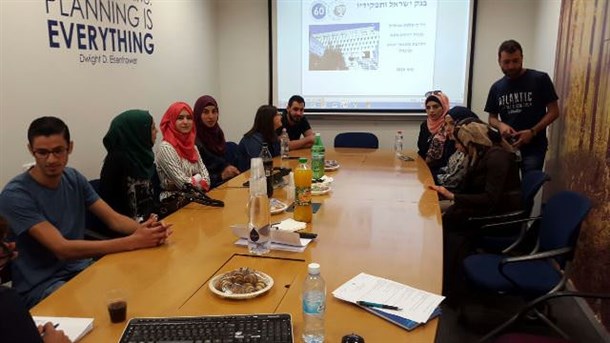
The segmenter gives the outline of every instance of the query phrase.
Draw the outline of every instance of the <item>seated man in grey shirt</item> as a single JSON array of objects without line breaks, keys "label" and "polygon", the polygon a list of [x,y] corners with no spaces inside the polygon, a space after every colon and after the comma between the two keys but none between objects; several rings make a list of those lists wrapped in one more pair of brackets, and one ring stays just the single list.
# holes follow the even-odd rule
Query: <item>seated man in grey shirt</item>
[{"label": "seated man in grey shirt", "polygon": [[[91,263],[89,258],[106,254],[162,245],[171,233],[169,226],[157,221],[155,216],[140,224],[114,211],[97,195],[84,176],[74,169],[66,166],[73,147],[68,127],[58,117],[42,117],[33,121],[28,130],[28,148],[35,160],[35,166],[12,179],[0,194],[0,215],[5,217],[10,227],[9,240],[15,240],[20,257],[12,263],[13,286],[30,308],[80,272]],[[87,210],[91,211],[111,229],[127,236],[104,241],[84,241],[85,215]]]}]

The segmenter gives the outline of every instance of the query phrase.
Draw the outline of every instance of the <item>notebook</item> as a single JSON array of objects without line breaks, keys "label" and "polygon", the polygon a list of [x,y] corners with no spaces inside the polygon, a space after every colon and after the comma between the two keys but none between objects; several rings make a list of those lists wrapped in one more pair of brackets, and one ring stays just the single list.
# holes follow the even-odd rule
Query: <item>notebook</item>
[{"label": "notebook", "polygon": [[60,317],[33,316],[36,325],[43,325],[49,322],[54,324],[58,324],[57,330],[62,330],[69,337],[72,342],[76,342],[84,336],[93,329],[93,318]]},{"label": "notebook", "polygon": [[[426,323],[421,323],[402,317],[385,312],[378,309],[364,306],[357,305],[360,307],[368,311],[389,321],[409,331],[410,331],[420,326]],[[441,314],[441,308],[437,307],[432,314],[429,319],[433,319]]]}]

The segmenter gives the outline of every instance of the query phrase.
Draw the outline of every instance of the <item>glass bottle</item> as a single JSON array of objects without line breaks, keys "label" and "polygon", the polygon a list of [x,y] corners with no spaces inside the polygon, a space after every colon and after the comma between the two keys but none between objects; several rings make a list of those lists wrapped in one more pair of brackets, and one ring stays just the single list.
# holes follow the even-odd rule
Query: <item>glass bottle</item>
[{"label": "glass bottle", "polygon": [[273,168],[273,158],[268,148],[268,144],[263,142],[263,146],[260,155],[263,161],[264,170],[266,179],[266,193],[268,198],[271,198],[273,194],[273,184],[272,180]]}]

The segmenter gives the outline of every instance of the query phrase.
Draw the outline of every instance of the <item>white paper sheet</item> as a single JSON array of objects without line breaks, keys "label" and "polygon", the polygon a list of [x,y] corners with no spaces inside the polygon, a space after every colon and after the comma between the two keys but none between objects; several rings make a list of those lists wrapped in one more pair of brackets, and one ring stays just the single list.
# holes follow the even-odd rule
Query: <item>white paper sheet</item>
[{"label": "white paper sheet", "polygon": [[391,310],[379,308],[379,310],[406,318],[421,323],[425,323],[430,317],[435,308],[444,300],[443,296],[438,295],[411,287],[394,281],[371,275],[365,273],[361,273],[348,281],[331,293],[335,296],[340,299],[354,303],[358,301],[365,301],[374,303],[390,305],[399,307],[402,310]]}]

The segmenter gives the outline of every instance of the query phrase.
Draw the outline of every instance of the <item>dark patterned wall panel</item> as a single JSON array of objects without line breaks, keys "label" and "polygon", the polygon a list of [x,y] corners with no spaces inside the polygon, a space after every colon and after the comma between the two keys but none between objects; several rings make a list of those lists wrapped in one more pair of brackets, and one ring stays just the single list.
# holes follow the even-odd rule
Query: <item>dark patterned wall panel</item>
[{"label": "dark patterned wall panel", "polygon": [[[554,178],[545,194],[547,198],[558,190],[569,189],[585,193],[593,200],[594,207],[582,228],[571,277],[578,289],[589,291],[610,292],[610,25],[609,0],[563,0],[562,5],[556,62],[555,79],[557,91],[560,98],[560,117],[552,128],[550,149],[547,170]],[[606,328],[610,328],[610,301],[593,303],[594,311],[600,315]]]}]

